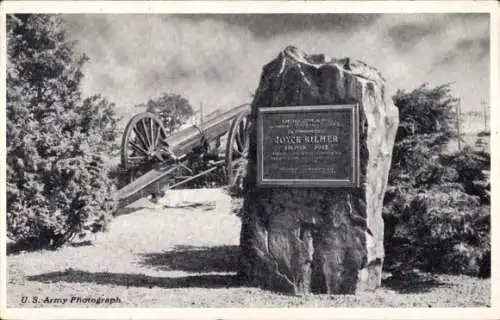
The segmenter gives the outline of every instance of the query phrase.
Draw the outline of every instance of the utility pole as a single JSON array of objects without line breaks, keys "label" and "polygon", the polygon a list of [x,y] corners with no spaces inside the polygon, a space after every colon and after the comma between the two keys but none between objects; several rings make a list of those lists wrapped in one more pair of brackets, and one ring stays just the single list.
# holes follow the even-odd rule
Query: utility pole
[{"label": "utility pole", "polygon": [[461,123],[461,100],[460,98],[457,104],[457,108],[456,117],[457,117],[456,121],[458,138],[458,148],[460,152],[461,150],[461,127],[460,129]]},{"label": "utility pole", "polygon": [[203,115],[203,102],[200,102],[200,127],[203,128],[203,124],[204,120]]},{"label": "utility pole", "polygon": [[484,121],[485,131],[489,132],[488,119],[488,108],[487,104],[485,100],[482,100],[481,103],[481,105],[483,108]]}]

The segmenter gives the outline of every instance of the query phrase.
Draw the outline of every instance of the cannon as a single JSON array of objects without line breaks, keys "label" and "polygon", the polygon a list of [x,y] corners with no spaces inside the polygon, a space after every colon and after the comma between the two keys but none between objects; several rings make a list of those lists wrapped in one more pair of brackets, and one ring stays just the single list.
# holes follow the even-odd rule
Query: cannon
[{"label": "cannon", "polygon": [[[139,199],[150,195],[154,198],[160,191],[179,187],[202,176],[212,173],[219,169],[219,175],[223,175],[227,184],[234,184],[238,171],[245,162],[249,147],[250,105],[244,104],[222,113],[215,112],[207,116],[205,121],[198,125],[193,125],[169,135],[162,122],[156,115],[146,112],[137,114],[128,122],[123,135],[121,147],[121,168],[129,175],[129,182],[113,194],[118,202],[118,208],[122,208]],[[221,145],[221,139],[224,135],[226,139],[225,149]]]}]

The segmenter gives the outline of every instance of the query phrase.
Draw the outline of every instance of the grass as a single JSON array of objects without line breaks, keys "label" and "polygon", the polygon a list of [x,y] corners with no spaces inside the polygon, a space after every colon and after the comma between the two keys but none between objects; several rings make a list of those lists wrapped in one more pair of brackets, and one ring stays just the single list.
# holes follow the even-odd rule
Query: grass
[{"label": "grass", "polygon": [[[219,190],[196,189],[169,192],[157,205],[141,200],[132,205],[114,219],[108,232],[85,238],[77,245],[64,247],[56,251],[22,252],[8,255],[7,307],[151,307],[419,307],[489,307],[490,293],[490,280],[464,276],[436,275],[426,280],[398,281],[388,278],[379,289],[373,292],[362,292],[356,295],[320,295],[299,297],[282,295],[239,284],[236,277],[240,221],[231,211],[230,199]],[[118,298],[97,304],[78,302],[77,298],[91,297]],[[73,303],[63,303],[61,299],[75,297]],[[22,303],[22,296],[29,297],[28,302]],[[33,297],[37,297],[40,303],[33,303]]]}]

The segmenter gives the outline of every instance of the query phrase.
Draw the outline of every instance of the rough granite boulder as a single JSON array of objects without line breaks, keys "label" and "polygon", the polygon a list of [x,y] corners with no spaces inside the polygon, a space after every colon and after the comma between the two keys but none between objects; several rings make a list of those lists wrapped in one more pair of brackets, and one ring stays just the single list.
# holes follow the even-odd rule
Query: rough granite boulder
[{"label": "rough granite boulder", "polygon": [[[330,59],[322,55],[307,55],[292,47],[287,47],[279,56],[264,67],[252,105],[252,130],[250,136],[250,154],[244,185],[244,200],[240,246],[241,252],[239,275],[243,281],[262,287],[291,294],[323,293],[334,294],[351,294],[359,290],[374,289],[381,285],[381,270],[384,258],[382,204],[391,162],[393,144],[398,124],[398,111],[391,101],[385,99],[384,88],[385,81],[378,71],[360,61],[347,58],[341,59]],[[358,103],[360,115],[359,129],[360,135],[360,187],[352,189],[271,187],[263,189],[256,187],[256,117],[258,108],[307,105],[347,104]]]}]

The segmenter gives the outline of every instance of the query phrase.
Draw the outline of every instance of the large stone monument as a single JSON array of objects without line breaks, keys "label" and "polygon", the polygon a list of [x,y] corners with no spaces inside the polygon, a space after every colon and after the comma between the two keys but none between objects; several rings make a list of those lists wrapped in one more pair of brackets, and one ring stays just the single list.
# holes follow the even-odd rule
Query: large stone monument
[{"label": "large stone monument", "polygon": [[292,47],[287,47],[279,56],[264,67],[252,106],[249,160],[244,185],[245,190],[240,247],[241,253],[239,276],[243,280],[268,289],[294,294],[320,293],[339,294],[354,293],[358,290],[376,289],[381,284],[381,270],[384,259],[382,205],[391,161],[393,144],[398,124],[398,110],[384,94],[384,79],[377,70],[359,61],[350,59],[330,59],[322,55],[307,55]]}]

